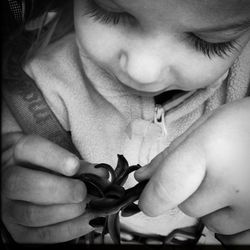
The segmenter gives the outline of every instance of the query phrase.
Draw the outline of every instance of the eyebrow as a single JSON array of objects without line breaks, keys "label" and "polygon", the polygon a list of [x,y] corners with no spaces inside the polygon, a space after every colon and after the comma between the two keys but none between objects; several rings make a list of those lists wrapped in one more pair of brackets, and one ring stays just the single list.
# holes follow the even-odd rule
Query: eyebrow
[{"label": "eyebrow", "polygon": [[211,32],[227,31],[229,30],[242,31],[246,30],[250,28],[250,19],[246,19],[246,20],[241,21],[237,23],[228,24],[215,26],[216,27],[210,27],[198,30],[196,31],[205,32]]}]

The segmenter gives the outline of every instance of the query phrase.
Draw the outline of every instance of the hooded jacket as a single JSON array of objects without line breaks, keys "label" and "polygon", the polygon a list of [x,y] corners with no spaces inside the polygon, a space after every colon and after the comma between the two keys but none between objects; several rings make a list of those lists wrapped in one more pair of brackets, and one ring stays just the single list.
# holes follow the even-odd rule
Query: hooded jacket
[{"label": "hooded jacket", "polygon": [[[182,134],[195,122],[202,116],[214,110],[224,104],[243,98],[249,94],[250,72],[250,42],[246,46],[225,77],[206,88],[184,93],[165,100],[159,105],[153,97],[142,97],[131,93],[123,86],[102,72],[87,56],[79,47],[75,35],[71,34],[49,46],[41,52],[30,62],[25,67],[25,71],[36,83],[42,92],[47,102],[64,128],[71,133],[73,142],[83,158],[87,161],[95,163],[100,163],[104,162],[115,167],[117,162],[117,154],[123,154],[131,165],[139,164],[143,165],[147,164],[158,154],[169,146],[173,140]],[[154,234],[167,235],[176,228],[188,226],[196,223],[195,219],[185,215],[177,208],[171,210],[160,216],[152,218],[140,213],[128,218],[122,218],[121,222],[127,229],[145,234]],[[5,106],[3,106],[2,121],[2,133],[19,130],[18,126]],[[125,186],[130,187],[137,183],[131,174]]]}]

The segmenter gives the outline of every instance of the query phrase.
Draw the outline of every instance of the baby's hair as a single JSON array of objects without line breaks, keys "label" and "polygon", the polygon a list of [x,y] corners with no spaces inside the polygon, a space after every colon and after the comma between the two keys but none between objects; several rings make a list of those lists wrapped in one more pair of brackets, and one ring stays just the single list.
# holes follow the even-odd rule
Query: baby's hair
[{"label": "baby's hair", "polygon": [[24,15],[25,19],[23,23],[12,38],[16,40],[17,38],[20,42],[24,40],[28,41],[29,45],[26,51],[23,51],[24,55],[23,59],[25,62],[29,60],[40,50],[64,36],[69,33],[73,31],[74,27],[73,23],[73,0],[27,0],[23,2],[25,3],[23,17]]}]

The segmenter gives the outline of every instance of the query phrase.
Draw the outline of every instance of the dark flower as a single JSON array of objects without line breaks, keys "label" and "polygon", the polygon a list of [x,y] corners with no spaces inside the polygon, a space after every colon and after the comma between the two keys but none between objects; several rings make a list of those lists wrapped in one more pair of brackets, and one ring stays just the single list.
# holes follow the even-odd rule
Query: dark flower
[{"label": "dark flower", "polygon": [[125,190],[123,186],[127,179],[129,174],[141,167],[140,165],[129,166],[127,161],[123,155],[118,155],[118,162],[116,168],[114,169],[109,165],[104,163],[96,165],[95,168],[104,168],[109,172],[110,176],[110,180],[104,179],[94,174],[85,173],[76,177],[83,181],[87,187],[88,194],[89,194],[97,198],[92,199],[87,205],[87,209],[90,211],[101,215],[102,216],[90,221],[90,225],[94,227],[103,227],[102,234],[104,240],[104,234],[109,233],[112,239],[115,244],[120,244],[120,227],[119,212],[123,216],[130,216],[140,212],[139,207],[134,203],[139,197],[147,182],[148,181],[143,181],[139,183],[133,187],[129,189]]}]

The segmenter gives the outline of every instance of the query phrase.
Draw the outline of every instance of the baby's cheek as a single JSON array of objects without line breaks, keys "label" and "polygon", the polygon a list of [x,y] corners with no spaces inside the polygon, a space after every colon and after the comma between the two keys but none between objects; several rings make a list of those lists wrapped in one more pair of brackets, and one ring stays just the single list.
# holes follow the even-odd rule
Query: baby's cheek
[{"label": "baby's cheek", "polygon": [[101,24],[90,22],[92,21],[86,21],[84,25],[76,27],[76,32],[81,46],[90,57],[94,60],[101,63],[107,63],[112,61],[119,56],[119,51],[121,50],[121,46],[120,35],[116,31]]},{"label": "baby's cheek", "polygon": [[220,84],[222,80],[224,80],[228,74],[228,70],[231,65],[232,62],[229,60],[223,60],[220,58],[211,59],[207,57],[202,55],[197,57],[192,59],[192,55],[191,54],[189,58],[190,58],[189,62],[181,65],[183,65],[181,70],[183,81],[186,86],[187,89],[191,90],[208,87],[209,86],[217,83]]}]

